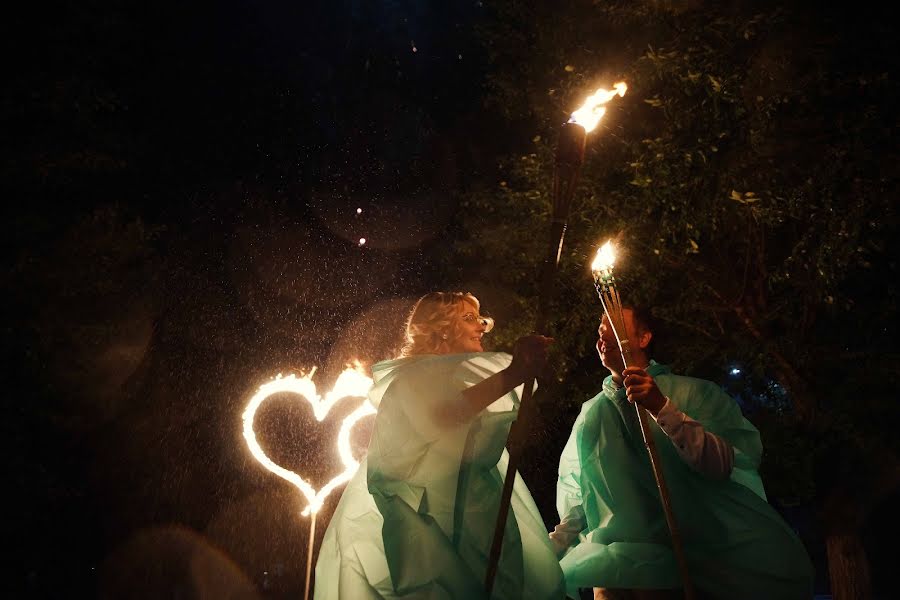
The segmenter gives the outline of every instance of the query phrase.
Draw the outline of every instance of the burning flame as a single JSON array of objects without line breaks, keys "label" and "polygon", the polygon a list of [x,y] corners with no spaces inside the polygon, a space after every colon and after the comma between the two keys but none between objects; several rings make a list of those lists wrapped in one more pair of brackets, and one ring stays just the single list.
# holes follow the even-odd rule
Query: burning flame
[{"label": "burning flame", "polygon": [[610,241],[608,241],[598,249],[596,256],[591,266],[592,271],[595,272],[610,271],[614,265],[616,256],[614,247]]},{"label": "burning flame", "polygon": [[617,82],[612,90],[601,88],[588,98],[581,107],[572,113],[569,122],[578,124],[584,127],[587,133],[591,132],[596,127],[606,111],[605,105],[616,96],[624,96],[627,90],[627,84],[624,82]]},{"label": "burning flame", "polygon": [[302,513],[303,517],[318,512],[327,496],[337,487],[350,480],[358,469],[359,463],[351,454],[350,436],[353,426],[364,417],[376,413],[376,409],[367,401],[343,420],[338,436],[338,451],[345,469],[318,491],[300,475],[278,465],[269,459],[258,443],[253,427],[254,417],[260,405],[270,396],[280,393],[291,393],[300,396],[310,403],[317,420],[321,422],[338,400],[348,397],[365,397],[373,382],[363,371],[360,363],[354,360],[354,366],[346,368],[339,376],[332,390],[323,397],[319,396],[312,378],[316,370],[315,366],[308,375],[282,377],[281,373],[271,381],[262,385],[249,402],[243,414],[243,433],[250,451],[259,462],[273,473],[295,485],[306,498],[309,504]]}]

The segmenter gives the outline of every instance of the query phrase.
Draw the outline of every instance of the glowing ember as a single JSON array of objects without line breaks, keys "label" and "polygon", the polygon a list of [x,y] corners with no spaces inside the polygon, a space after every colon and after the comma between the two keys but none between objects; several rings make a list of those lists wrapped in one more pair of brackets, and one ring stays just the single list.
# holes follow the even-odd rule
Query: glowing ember
[{"label": "glowing ember", "polygon": [[627,85],[623,82],[619,82],[614,85],[614,89],[610,90],[600,88],[584,102],[584,104],[571,115],[569,122],[578,124],[584,127],[587,132],[591,132],[597,125],[606,111],[605,105],[616,96],[624,96],[627,90]]},{"label": "glowing ember", "polygon": [[598,249],[596,256],[591,266],[592,271],[596,273],[599,272],[609,271],[613,268],[615,261],[615,252],[611,241],[607,241],[602,247]]},{"label": "glowing ember", "polygon": [[301,475],[277,465],[269,459],[258,443],[253,427],[254,417],[260,405],[270,396],[281,393],[292,393],[300,396],[309,402],[318,421],[322,421],[337,401],[347,397],[365,397],[373,382],[363,371],[359,362],[353,366],[346,369],[340,374],[332,390],[323,397],[319,396],[312,378],[316,369],[312,369],[308,375],[283,377],[279,374],[275,379],[261,386],[249,402],[243,414],[243,433],[251,453],[264,466],[273,473],[295,485],[306,498],[309,504],[302,513],[303,517],[311,513],[317,513],[332,490],[350,480],[358,468],[360,463],[352,456],[350,436],[353,426],[361,419],[376,412],[375,408],[367,401],[343,420],[338,436],[338,451],[345,469],[317,492]]}]

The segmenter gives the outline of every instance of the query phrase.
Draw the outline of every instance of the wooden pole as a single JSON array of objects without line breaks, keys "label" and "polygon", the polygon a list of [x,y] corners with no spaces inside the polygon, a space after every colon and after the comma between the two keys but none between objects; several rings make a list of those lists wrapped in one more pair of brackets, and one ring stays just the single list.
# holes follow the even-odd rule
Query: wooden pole
[{"label": "wooden pole", "polygon": [[306,579],[304,596],[304,600],[308,600],[309,598],[310,587],[312,567],[312,560],[314,552],[315,540],[316,522],[317,512],[313,511],[311,513],[311,518],[306,571]]},{"label": "wooden pole", "polygon": [[[685,600],[695,600],[696,596],[688,568],[679,527],[676,520],[657,447],[650,428],[648,415],[643,406],[634,402],[642,435],[650,460],[652,470],[672,542],[673,551],[682,582]],[[595,273],[595,283],[602,306],[611,326],[620,351],[624,367],[637,366],[633,363],[627,327],[624,318],[623,307],[610,271],[606,280],[598,281]]]},{"label": "wooden pole", "polygon": [[[656,443],[651,430],[647,410],[635,401],[634,405],[637,413],[642,435],[650,460],[653,473],[659,494],[663,510],[672,541],[673,551],[682,582],[684,595],[684,600],[695,600],[696,596],[692,581],[689,572],[680,531],[672,506],[668,488],[663,471]],[[628,340],[624,340],[619,343],[624,365],[632,364],[630,351],[628,347]]]},{"label": "wooden pole", "polygon": [[[553,190],[553,209],[547,255],[543,263],[540,284],[537,321],[535,331],[542,334],[547,334],[547,315],[554,290],[557,270],[561,254],[571,202],[584,158],[586,131],[583,127],[574,123],[566,123],[561,130],[557,148]],[[536,407],[532,399],[534,379],[530,377],[524,384],[524,389],[516,421],[512,425],[509,438],[509,460],[503,486],[494,535],[485,577],[485,590],[490,598],[499,563],[517,467],[536,413]]]}]

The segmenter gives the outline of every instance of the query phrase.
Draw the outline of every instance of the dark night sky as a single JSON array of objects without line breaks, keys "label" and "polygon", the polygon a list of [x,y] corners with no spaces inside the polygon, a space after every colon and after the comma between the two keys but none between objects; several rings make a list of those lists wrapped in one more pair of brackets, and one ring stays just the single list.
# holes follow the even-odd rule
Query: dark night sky
[{"label": "dark night sky", "polygon": [[[12,417],[5,422],[15,480],[12,537],[20,543],[5,585],[30,597],[116,595],[144,577],[135,565],[153,565],[172,589],[187,580],[180,557],[221,548],[271,598],[301,594],[306,530],[296,514],[298,495],[247,458],[239,430],[239,413],[254,387],[275,373],[319,365],[323,387],[352,354],[371,361],[389,356],[410,300],[438,283],[436,264],[458,196],[468,182],[493,168],[492,156],[514,141],[481,107],[484,57],[472,29],[483,11],[478,2],[228,2],[153,3],[66,2],[55,6],[29,6],[7,20],[4,44],[14,67],[7,71],[2,109],[7,269],[7,311],[17,316],[6,329]],[[273,414],[296,427],[279,431],[301,465],[318,438],[299,434],[308,416],[276,407]],[[239,590],[245,576],[234,570],[221,576]]]}]

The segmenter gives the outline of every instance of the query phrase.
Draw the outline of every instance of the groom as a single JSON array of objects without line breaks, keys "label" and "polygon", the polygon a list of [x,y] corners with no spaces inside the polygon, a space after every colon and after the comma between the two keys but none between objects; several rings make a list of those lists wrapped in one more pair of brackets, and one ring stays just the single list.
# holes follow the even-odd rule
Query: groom
[{"label": "groom", "polygon": [[585,402],[560,459],[557,506],[562,521],[550,535],[560,557],[570,596],[578,598],[578,588],[593,588],[595,599],[665,599],[682,597],[680,578],[671,548],[671,541],[633,403],[640,403],[654,419],[649,425],[655,437],[677,524],[681,530],[690,577],[701,598],[757,599],[791,599],[813,597],[812,566],[802,543],[767,501],[758,471],[762,448],[757,429],[744,418],[736,402],[712,382],[672,374],[669,368],[650,359],[654,332],[649,312],[631,306],[623,311],[633,362],[626,368],[606,315],[601,323],[597,348],[602,364],[609,372],[598,395]]}]

